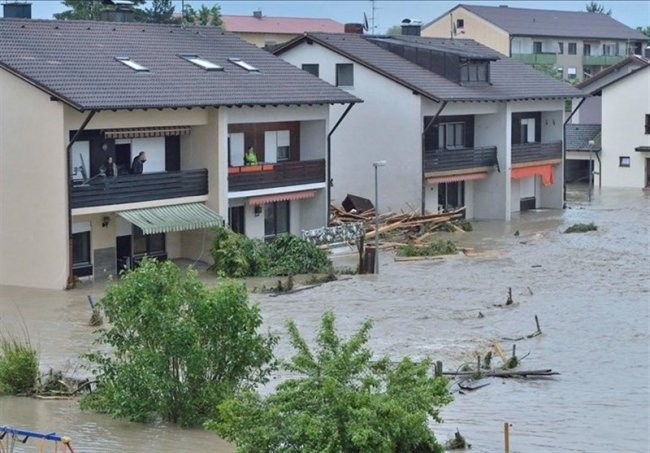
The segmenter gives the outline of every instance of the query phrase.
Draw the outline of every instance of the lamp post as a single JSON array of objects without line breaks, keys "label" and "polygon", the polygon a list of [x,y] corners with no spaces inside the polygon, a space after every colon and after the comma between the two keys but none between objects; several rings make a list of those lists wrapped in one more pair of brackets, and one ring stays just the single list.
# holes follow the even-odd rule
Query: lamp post
[{"label": "lamp post", "polygon": [[588,201],[591,202],[592,198],[593,175],[593,170],[592,151],[594,144],[594,140],[590,140],[588,141],[589,149],[589,178],[588,197]]},{"label": "lamp post", "polygon": [[386,165],[386,161],[384,160],[373,162],[375,177],[375,273],[379,275],[379,204],[378,197],[379,193],[378,186],[378,168]]}]

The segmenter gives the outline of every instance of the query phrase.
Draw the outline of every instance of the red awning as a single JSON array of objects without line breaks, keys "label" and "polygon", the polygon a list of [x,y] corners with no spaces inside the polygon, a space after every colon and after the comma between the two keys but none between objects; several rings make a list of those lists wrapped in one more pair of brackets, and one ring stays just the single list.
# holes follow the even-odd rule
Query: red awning
[{"label": "red awning", "polygon": [[524,167],[513,168],[511,174],[511,179],[520,179],[538,175],[542,176],[542,182],[544,186],[547,186],[553,184],[553,167],[550,163],[546,165],[540,165]]},{"label": "red awning", "polygon": [[291,192],[276,194],[261,196],[251,197],[247,200],[250,205],[258,205],[262,204],[275,202],[279,201],[296,200],[313,198],[315,195],[315,190],[309,191],[303,191]]},{"label": "red awning", "polygon": [[478,172],[476,173],[471,173],[459,175],[446,176],[436,177],[427,178],[427,183],[431,184],[444,183],[456,182],[463,181],[477,180],[486,178],[488,174],[487,172]]}]

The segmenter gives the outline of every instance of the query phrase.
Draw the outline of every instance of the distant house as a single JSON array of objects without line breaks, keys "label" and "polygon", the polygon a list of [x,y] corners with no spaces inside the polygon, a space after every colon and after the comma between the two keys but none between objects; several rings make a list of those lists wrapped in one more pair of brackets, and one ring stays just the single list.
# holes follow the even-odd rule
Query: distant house
[{"label": "distant house", "polygon": [[546,10],[500,6],[470,5],[460,4],[423,27],[421,35],[445,38],[466,38],[473,39],[506,55],[542,69],[552,70],[564,79],[580,81],[621,60],[630,55],[642,55],[650,38],[604,14],[581,12]]},{"label": "distant house", "polygon": [[[74,277],[115,275],[121,268],[133,266],[144,256],[209,260],[210,228],[226,221],[236,231],[258,238],[270,238],[282,232],[295,232],[327,225],[327,165],[330,104],[355,104],[359,99],[218,28],[103,22],[0,19],[0,284],[63,289]],[[130,174],[131,164],[143,150],[147,157],[142,174]],[[253,146],[259,165],[243,166],[244,150]]]},{"label": "distant house", "polygon": [[[572,131],[591,131],[593,144],[585,146],[583,137],[581,149],[572,149],[567,146],[568,172],[585,180],[591,167],[595,174],[595,182],[605,187],[632,187],[643,188],[650,187],[650,59],[639,56],[632,56],[604,70],[577,86],[592,96],[581,104],[575,115],[575,124],[567,125],[567,142]],[[590,152],[595,151],[590,159]]]},{"label": "distant house", "polygon": [[[336,149],[332,157],[333,201],[341,203],[348,193],[374,199],[373,161],[386,160],[387,164],[379,170],[382,210],[395,211],[416,209],[431,212],[465,206],[468,218],[509,220],[513,212],[537,207],[560,208],[563,203],[563,143],[564,99],[584,96],[579,90],[472,40],[433,38],[414,36],[366,36],[358,34],[332,34],[308,33],[281,46],[275,53],[298,67],[363,99],[364,103],[353,108],[332,139]],[[339,115],[342,108],[332,108],[332,115]]]},{"label": "distant house", "polygon": [[260,47],[276,45],[287,41],[305,32],[315,32],[338,33],[344,32],[344,25],[331,19],[321,18],[279,17],[264,16],[261,10],[255,10],[252,15],[222,15],[223,25],[225,29],[238,35],[243,39]]}]

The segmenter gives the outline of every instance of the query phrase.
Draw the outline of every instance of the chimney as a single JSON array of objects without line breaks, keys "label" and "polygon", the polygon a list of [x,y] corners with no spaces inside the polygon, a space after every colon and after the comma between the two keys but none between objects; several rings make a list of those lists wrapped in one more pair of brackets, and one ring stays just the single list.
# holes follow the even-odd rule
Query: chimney
[{"label": "chimney", "polygon": [[133,22],[135,13],[133,6],[133,2],[128,0],[101,0],[104,7],[100,12],[100,20],[110,22]]},{"label": "chimney", "polygon": [[262,11],[260,10],[255,10],[257,11],[253,11],[253,17],[257,18],[258,19],[262,19]]},{"label": "chimney", "polygon": [[421,22],[418,20],[414,20],[406,18],[401,23],[401,34],[411,36],[420,36],[421,30]]},{"label": "chimney", "polygon": [[345,33],[354,34],[363,34],[364,31],[363,24],[359,23],[346,23],[344,26],[344,31]]},{"label": "chimney", "polygon": [[3,4],[3,18],[16,18],[31,19],[31,3],[25,3],[14,2]]}]

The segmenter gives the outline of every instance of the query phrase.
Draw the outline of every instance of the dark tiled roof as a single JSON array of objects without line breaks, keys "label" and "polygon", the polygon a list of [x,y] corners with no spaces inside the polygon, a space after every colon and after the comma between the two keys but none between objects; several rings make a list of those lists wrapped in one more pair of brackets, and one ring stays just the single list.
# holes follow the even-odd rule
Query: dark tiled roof
[{"label": "dark tiled roof", "polygon": [[584,97],[583,93],[569,84],[555,79],[525,64],[507,57],[472,40],[416,37],[380,37],[384,40],[392,39],[425,45],[430,45],[432,49],[441,50],[448,49],[454,53],[463,53],[496,59],[490,63],[490,79],[492,84],[488,86],[463,86],[434,73],[374,44],[376,37],[353,34],[334,34],[310,33],[293,40],[276,50],[277,55],[306,39],[310,39],[415,91],[434,100],[455,101],[496,101],[572,97]]},{"label": "dark tiled roof", "polygon": [[575,86],[591,94],[597,93],[607,86],[634,72],[639,69],[650,65],[650,59],[641,56],[635,55],[626,58],[615,64],[604,69]]},{"label": "dark tiled roof", "polygon": [[566,149],[570,151],[589,151],[589,141],[594,140],[594,146],[592,147],[592,151],[596,151],[600,150],[600,142],[601,124],[568,124],[566,127]]},{"label": "dark tiled roof", "polygon": [[604,14],[590,13],[582,11],[562,11],[476,5],[468,5],[459,5],[503,29],[512,35],[590,38],[630,39],[648,41],[648,37]]},{"label": "dark tiled roof", "polygon": [[[233,34],[214,27],[187,27],[133,23],[0,19],[0,66],[58,97],[79,110],[215,106],[339,103],[357,102],[359,99],[242,40]],[[223,67],[225,71],[206,71],[179,57],[180,54],[195,54]],[[149,72],[136,72],[114,59],[123,55],[148,68]],[[259,73],[249,72],[228,61],[230,57],[240,58],[259,69]]]}]

